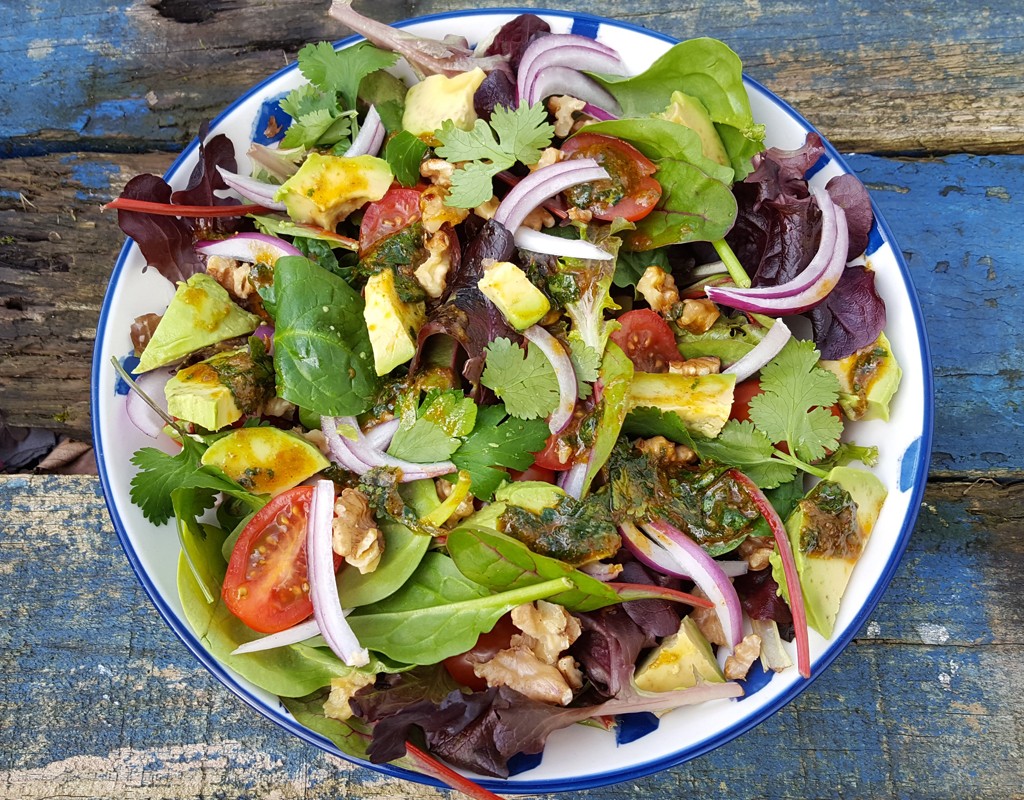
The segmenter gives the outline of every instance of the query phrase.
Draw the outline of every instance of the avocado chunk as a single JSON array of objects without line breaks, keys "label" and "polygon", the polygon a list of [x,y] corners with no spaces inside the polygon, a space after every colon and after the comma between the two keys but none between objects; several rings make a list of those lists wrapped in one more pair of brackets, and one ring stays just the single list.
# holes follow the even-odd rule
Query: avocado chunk
[{"label": "avocado chunk", "polygon": [[665,412],[675,412],[689,432],[711,438],[719,435],[732,409],[735,374],[712,374],[701,376],[690,376],[668,373],[653,373],[635,372],[627,398],[628,411],[643,407],[653,407]]},{"label": "avocado chunk", "polygon": [[515,481],[505,484],[495,492],[495,501],[505,503],[526,509],[536,514],[540,514],[546,509],[554,509],[567,495],[563,490],[552,484],[542,481]]},{"label": "avocado chunk", "polygon": [[[887,493],[886,488],[876,476],[867,471],[848,467],[836,467],[808,493],[785,522],[799,577],[809,626],[826,638],[831,636],[842,598],[854,568],[872,531]],[[784,598],[789,602],[789,593],[780,557],[777,552],[770,557],[774,579],[778,582]]]},{"label": "avocado chunk", "polygon": [[254,331],[260,322],[260,318],[245,311],[233,302],[225,289],[206,273],[198,273],[178,285],[175,294],[140,358],[137,374],[170,364],[201,348]]},{"label": "avocado chunk", "polygon": [[731,166],[729,156],[708,112],[700,100],[676,90],[670,97],[670,103],[666,111],[659,115],[661,118],[684,125],[694,131],[700,137],[704,156],[724,166]]},{"label": "avocado chunk", "polygon": [[177,418],[191,422],[210,431],[216,431],[236,421],[244,414],[255,414],[274,393],[274,375],[272,363],[262,350],[258,355],[251,354],[248,347],[218,353],[206,360],[178,371],[165,386],[168,413]]},{"label": "avocado chunk", "polygon": [[393,180],[392,171],[386,161],[369,155],[348,157],[311,153],[296,173],[277,189],[274,199],[285,204],[288,215],[296,223],[317,225],[327,230],[333,230],[340,221],[368,202],[380,200],[388,190]]},{"label": "avocado chunk", "polygon": [[835,374],[840,382],[839,404],[850,420],[877,419],[888,421],[890,403],[898,388],[902,377],[902,371],[894,356],[890,343],[883,332],[874,342],[841,360],[821,360],[819,365]]},{"label": "avocado chunk", "polygon": [[474,95],[486,76],[481,68],[476,69],[449,77],[438,74],[429,76],[409,89],[405,98],[405,106],[402,119],[402,127],[431,146],[440,145],[433,134],[447,120],[451,120],[455,127],[464,130],[471,130],[477,119],[474,103]]},{"label": "avocado chunk", "polygon": [[478,288],[501,312],[511,326],[517,330],[524,330],[542,319],[550,309],[550,303],[546,296],[531,282],[523,270],[510,262],[498,261],[485,266],[483,275],[478,282]]},{"label": "avocado chunk", "polygon": [[276,495],[295,486],[328,466],[329,462],[315,446],[298,435],[272,427],[242,427],[215,441],[202,456],[202,464],[217,467],[252,493]]},{"label": "avocado chunk", "polygon": [[394,270],[386,268],[370,276],[365,287],[364,317],[369,335],[377,375],[385,375],[397,366],[408,361],[415,355],[418,330],[425,321],[425,304],[421,302],[404,302],[397,293]]},{"label": "avocado chunk", "polygon": [[725,680],[708,641],[690,616],[683,618],[678,632],[664,639],[661,644],[652,650],[635,674],[634,681],[639,689],[651,692],[665,692],[691,688],[703,682],[721,683]]}]

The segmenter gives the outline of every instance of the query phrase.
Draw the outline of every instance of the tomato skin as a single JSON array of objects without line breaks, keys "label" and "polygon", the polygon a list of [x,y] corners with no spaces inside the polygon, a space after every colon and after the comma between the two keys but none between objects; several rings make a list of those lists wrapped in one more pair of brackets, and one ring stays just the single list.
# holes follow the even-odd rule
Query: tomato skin
[{"label": "tomato skin", "polygon": [[596,219],[611,221],[619,217],[632,221],[642,219],[654,209],[662,194],[662,186],[652,176],[658,168],[631,144],[611,136],[583,132],[571,137],[562,145],[561,150],[570,158],[592,158],[609,172],[612,179],[574,187],[565,193],[571,203],[591,211]]},{"label": "tomato skin", "polygon": [[522,472],[513,470],[509,471],[513,481],[540,481],[554,484],[556,481],[556,469],[549,467],[545,467],[536,462],[531,466]]},{"label": "tomato skin", "polygon": [[[571,466],[572,456],[572,448],[564,448],[560,445],[561,435],[551,434],[548,438],[544,449],[535,454],[535,467],[556,472],[567,469]],[[566,452],[567,458],[563,461],[559,454],[560,449]]]},{"label": "tomato skin", "polygon": [[649,372],[666,372],[670,362],[682,360],[673,332],[666,321],[656,312],[650,309],[638,309],[627,312],[618,318],[621,327],[609,336],[628,356],[638,371]]},{"label": "tomato skin", "polygon": [[[306,523],[313,486],[299,486],[277,496],[261,509],[245,527],[232,552],[222,588],[222,597],[229,610],[249,627],[262,633],[275,633],[289,628],[309,617],[313,612],[309,591],[306,552]],[[342,559],[335,557],[335,568],[339,567]]]},{"label": "tomato skin", "polygon": [[491,631],[481,634],[475,646],[468,651],[445,659],[444,666],[454,680],[475,691],[483,691],[488,688],[485,680],[477,676],[473,671],[473,665],[491,659],[497,652],[510,646],[511,637],[520,632],[511,620],[511,614],[506,614],[500,618]]},{"label": "tomato skin", "polygon": [[360,225],[359,242],[359,252],[361,257],[380,241],[419,220],[421,216],[420,202],[421,190],[416,188],[406,188],[396,185],[391,187],[381,200],[369,204],[365,211]]}]

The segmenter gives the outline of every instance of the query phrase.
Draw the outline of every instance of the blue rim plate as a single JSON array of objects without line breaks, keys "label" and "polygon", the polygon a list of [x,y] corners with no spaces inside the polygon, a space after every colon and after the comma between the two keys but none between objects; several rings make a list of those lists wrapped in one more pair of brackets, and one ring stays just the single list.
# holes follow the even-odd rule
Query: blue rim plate
[{"label": "blue rim plate", "polygon": [[[182,615],[175,587],[176,537],[147,523],[128,499],[132,452],[153,443],[129,425],[110,358],[124,359],[131,351],[128,329],[132,319],[143,312],[162,311],[174,288],[152,270],[142,272],[145,262],[131,240],[123,248],[111,276],[98,323],[92,374],[91,404],[99,475],[112,521],[132,569],[166,623],[211,674],[261,714],[297,736],[327,752],[389,775],[438,786],[435,780],[396,766],[370,764],[344,755],[325,738],[299,725],[274,697],[262,692],[213,659],[189,628]],[[875,223],[867,253],[881,294],[886,299],[889,319],[887,331],[905,375],[888,424],[872,421],[854,426],[857,443],[878,445],[883,457],[875,470],[891,490],[882,514],[851,581],[831,641],[812,635],[813,675],[820,675],[867,621],[896,570],[910,536],[925,487],[934,413],[930,358],[920,306],[907,267],[889,229],[875,207]],[[636,779],[688,761],[730,741],[761,722],[795,698],[811,682],[800,679],[794,670],[750,680],[746,698],[679,710],[663,718],[655,730],[641,729],[631,738],[580,726],[552,735],[543,759],[506,781],[479,780],[486,787],[509,794],[578,790]],[[451,32],[475,41],[519,12],[537,13],[547,19],[555,32],[572,32],[600,39],[618,49],[631,69],[639,71],[677,40],[634,25],[582,14],[532,9],[504,8],[445,13],[400,22],[397,26],[438,38]],[[211,133],[227,132],[241,155],[246,150],[262,110],[302,80],[294,64],[273,75],[234,102],[211,126]],[[756,120],[766,124],[769,146],[796,148],[814,128],[786,103],[753,80],[745,78]],[[851,170],[836,150],[826,142],[827,153],[815,167],[814,184]],[[197,155],[197,143],[191,143],[164,176],[176,189],[184,185]],[[359,39],[353,36],[337,44],[343,47]]]}]

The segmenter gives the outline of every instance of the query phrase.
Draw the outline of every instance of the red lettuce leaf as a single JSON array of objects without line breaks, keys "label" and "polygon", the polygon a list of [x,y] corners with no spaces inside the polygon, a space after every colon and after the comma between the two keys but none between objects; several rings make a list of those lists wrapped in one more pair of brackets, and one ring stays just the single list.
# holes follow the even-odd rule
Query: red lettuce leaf
[{"label": "red lettuce leaf", "polygon": [[541,18],[533,14],[521,14],[501,27],[486,47],[477,54],[483,56],[506,56],[512,71],[517,73],[522,56],[529,44],[537,38],[550,32],[550,26]]},{"label": "red lettuce leaf", "polygon": [[824,360],[837,360],[846,357],[875,341],[886,324],[886,308],[884,302],[875,289],[875,273],[858,264],[847,267],[834,289],[822,302],[805,315],[810,318],[814,340]]},{"label": "red lettuce leaf", "polygon": [[771,569],[749,571],[745,574],[734,579],[734,585],[744,610],[751,619],[773,620],[779,625],[781,637],[791,642],[793,635],[793,620],[791,611],[785,601],[779,594],[779,586],[773,578]]},{"label": "red lettuce leaf", "polygon": [[[183,281],[197,272],[202,271],[202,264],[193,247],[194,239],[189,221],[182,218],[125,211],[118,211],[118,224],[124,234],[136,242],[148,264],[156,269],[171,282]],[[143,174],[131,179],[126,185],[120,197],[166,203],[171,203],[171,189],[163,179],[149,174]]]},{"label": "red lettuce leaf", "polygon": [[874,219],[869,195],[862,182],[854,175],[847,173],[833,178],[826,184],[826,189],[834,203],[844,210],[849,233],[848,261],[853,260],[865,252],[868,244],[870,232]]}]

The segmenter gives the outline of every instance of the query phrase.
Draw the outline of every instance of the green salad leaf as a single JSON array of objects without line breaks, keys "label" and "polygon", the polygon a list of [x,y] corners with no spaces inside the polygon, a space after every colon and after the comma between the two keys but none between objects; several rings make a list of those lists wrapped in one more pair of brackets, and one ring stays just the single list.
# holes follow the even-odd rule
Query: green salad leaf
[{"label": "green salad leaf", "polygon": [[550,431],[543,420],[524,420],[509,416],[504,406],[498,405],[480,407],[477,415],[476,426],[460,448],[453,454],[452,460],[460,470],[465,470],[471,475],[471,493],[479,499],[489,501],[500,484],[510,476],[501,467],[517,470],[526,470],[534,461],[534,454],[544,448]]},{"label": "green salad leaf", "polygon": [[494,391],[495,395],[503,401],[509,413],[521,419],[532,419],[548,416],[558,406],[559,390],[556,375],[550,362],[539,348],[532,347],[527,350],[505,338],[497,338],[485,348],[486,356],[485,366],[481,378],[481,383]]}]

